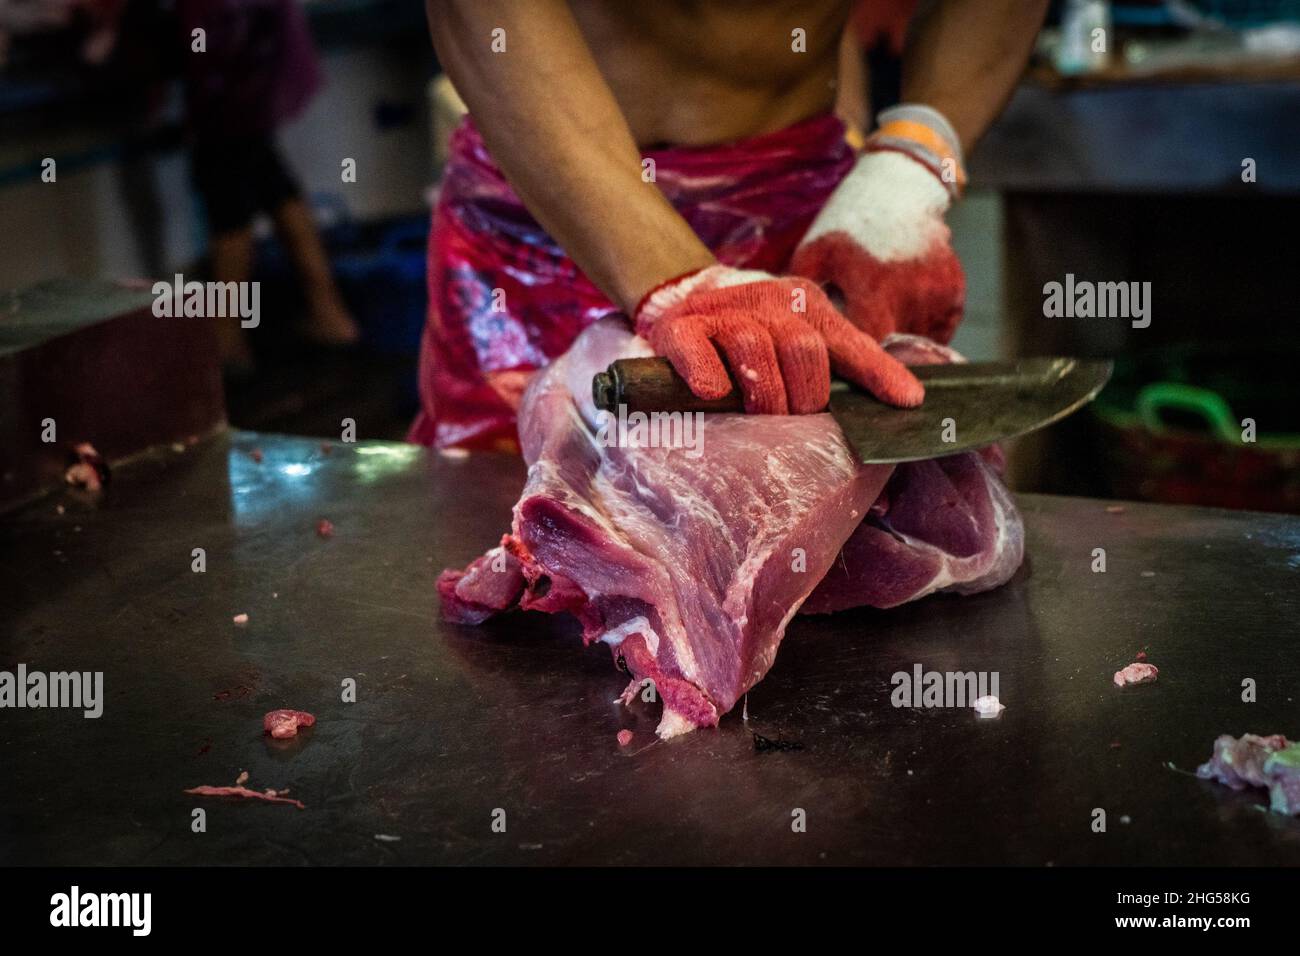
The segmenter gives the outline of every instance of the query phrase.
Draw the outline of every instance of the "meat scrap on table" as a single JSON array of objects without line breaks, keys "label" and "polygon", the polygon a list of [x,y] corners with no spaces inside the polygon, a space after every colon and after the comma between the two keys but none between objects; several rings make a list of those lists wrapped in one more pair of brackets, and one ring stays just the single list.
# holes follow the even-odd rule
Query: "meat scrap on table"
[{"label": "meat scrap on table", "polygon": [[108,482],[110,475],[108,464],[91,443],[83,442],[75,445],[69,457],[70,463],[65,472],[65,480],[68,484],[84,488],[91,492],[99,492]]},{"label": "meat scrap on table", "polygon": [[[206,796],[228,796],[292,805],[304,810],[306,805],[295,799],[286,798],[289,789],[268,789],[260,791],[244,786],[250,778],[247,770],[240,772],[233,786],[220,786],[204,785],[184,790],[188,794]],[[264,715],[264,732],[276,738],[286,738],[296,736],[298,727],[309,727],[315,724],[315,716],[305,712],[289,710],[275,710]]]},{"label": "meat scrap on table", "polygon": [[1115,685],[1121,687],[1138,684],[1149,683],[1156,681],[1158,676],[1158,668],[1151,664],[1139,661],[1128,665],[1115,673],[1113,679]]},{"label": "meat scrap on table", "polygon": [[263,720],[264,732],[277,739],[286,739],[298,736],[299,728],[312,727],[317,719],[312,714],[300,711],[284,709],[278,709],[267,713]]},{"label": "meat scrap on table", "polygon": [[[786,627],[795,612],[828,613],[861,606],[892,607],[937,591],[971,594],[1004,584],[1018,568],[1023,554],[1023,523],[997,472],[1002,458],[996,449],[895,466],[860,464],[830,415],[768,416],[710,415],[696,449],[618,445],[599,440],[600,422],[591,397],[592,377],[617,359],[650,355],[650,348],[617,320],[605,320],[586,329],[569,351],[532,379],[519,408],[519,435],[529,473],[509,535],[464,570],[445,570],[437,582],[445,618],[473,625],[509,608],[574,614],[583,626],[584,643],[605,642],[630,677],[629,692],[651,679],[665,708],[656,733],[665,738],[717,722],[771,667]],[[883,344],[897,359],[913,364],[959,361],[955,352],[916,336],[892,336]]]},{"label": "meat scrap on table", "polygon": [[1235,790],[1242,790],[1249,786],[1269,789],[1270,809],[1278,813],[1295,816],[1300,814],[1300,744],[1293,744],[1283,735],[1261,736],[1247,733],[1238,739],[1225,734],[1216,739],[1212,758],[1197,769],[1197,777],[1214,780]]},{"label": "meat scrap on table", "polygon": [[289,792],[272,790],[260,791],[250,789],[243,786],[216,786],[204,785],[184,790],[185,794],[208,796],[233,796],[248,799],[260,800],[265,802],[286,804],[295,806],[302,811],[306,806],[298,800],[283,797],[279,794]]}]

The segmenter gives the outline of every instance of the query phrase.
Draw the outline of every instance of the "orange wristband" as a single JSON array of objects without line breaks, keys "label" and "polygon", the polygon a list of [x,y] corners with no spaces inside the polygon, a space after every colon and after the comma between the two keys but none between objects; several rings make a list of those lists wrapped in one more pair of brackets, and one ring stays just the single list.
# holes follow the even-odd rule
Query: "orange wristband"
[{"label": "orange wristband", "polygon": [[[891,120],[879,128],[872,136],[872,140],[882,140],[881,146],[888,146],[890,140],[901,140],[914,143],[930,153],[937,158],[940,167],[935,171],[943,181],[954,183],[957,191],[963,189],[967,181],[966,172],[953,149],[946,139],[924,124],[909,120]],[[945,174],[950,168],[953,179],[949,180],[944,178]]]}]

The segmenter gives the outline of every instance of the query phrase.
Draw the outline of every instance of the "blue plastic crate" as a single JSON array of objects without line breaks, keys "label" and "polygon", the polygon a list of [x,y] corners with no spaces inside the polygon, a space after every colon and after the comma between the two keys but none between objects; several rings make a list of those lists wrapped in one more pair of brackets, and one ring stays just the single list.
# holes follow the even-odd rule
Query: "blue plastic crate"
[{"label": "blue plastic crate", "polygon": [[413,353],[418,350],[426,313],[426,252],[428,232],[428,222],[422,217],[417,220],[403,220],[389,225],[375,248],[343,251],[332,257],[340,289],[362,331],[364,344],[382,353]]}]

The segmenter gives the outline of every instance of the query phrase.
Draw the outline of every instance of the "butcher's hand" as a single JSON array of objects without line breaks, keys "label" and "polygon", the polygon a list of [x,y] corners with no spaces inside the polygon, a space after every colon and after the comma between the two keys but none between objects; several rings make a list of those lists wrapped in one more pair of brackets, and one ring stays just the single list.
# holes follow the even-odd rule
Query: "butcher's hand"
[{"label": "butcher's hand", "polygon": [[867,142],[863,154],[817,216],[792,258],[792,271],[838,290],[851,322],[879,340],[892,332],[918,333],[944,344],[950,340],[962,315],[966,287],[961,266],[950,244],[950,230],[942,218],[964,183],[960,144],[948,121],[930,107],[905,104],[880,113],[880,128]]},{"label": "butcher's hand", "polygon": [[737,269],[715,264],[666,282],[644,295],[634,314],[636,329],[660,355],[667,357],[697,397],[719,399],[732,389],[728,366],[742,392],[746,412],[764,414],[810,413],[823,410],[829,401],[830,369],[890,404],[911,408],[921,403],[925,392],[919,381],[872,338],[844,318],[815,283],[799,277],[777,277],[762,271]]}]

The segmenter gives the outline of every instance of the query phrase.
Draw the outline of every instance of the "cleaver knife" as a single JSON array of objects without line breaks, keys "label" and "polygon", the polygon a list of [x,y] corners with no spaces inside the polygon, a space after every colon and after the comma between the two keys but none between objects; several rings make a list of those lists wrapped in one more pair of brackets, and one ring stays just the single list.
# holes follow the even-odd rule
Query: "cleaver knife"
[{"label": "cleaver knife", "polygon": [[[1108,381],[1113,369],[1112,361],[1054,357],[1041,357],[1005,361],[908,366],[927,390],[922,406],[904,410],[881,402],[867,393],[840,380],[833,380],[828,409],[863,464],[889,464],[946,456],[1023,435],[1059,421],[1091,401]],[[616,414],[622,405],[627,412],[743,412],[742,397],[736,388],[719,400],[698,399],[664,357],[620,359],[592,379],[595,407]]]}]

